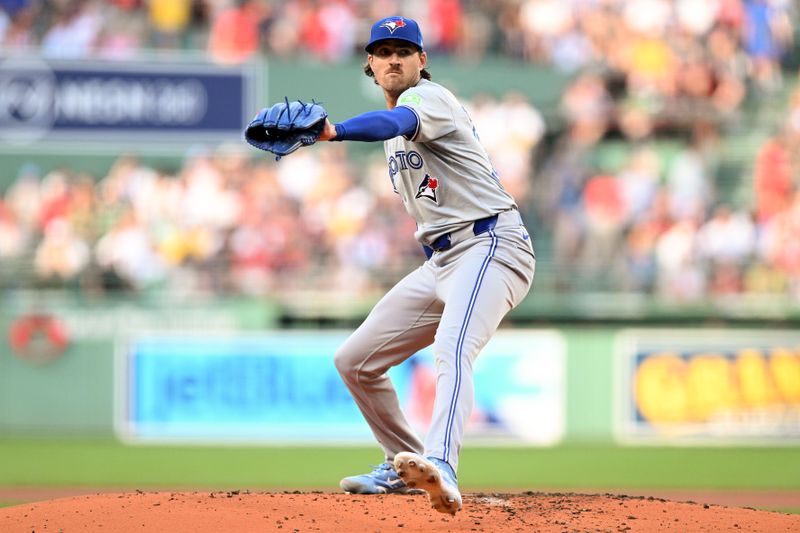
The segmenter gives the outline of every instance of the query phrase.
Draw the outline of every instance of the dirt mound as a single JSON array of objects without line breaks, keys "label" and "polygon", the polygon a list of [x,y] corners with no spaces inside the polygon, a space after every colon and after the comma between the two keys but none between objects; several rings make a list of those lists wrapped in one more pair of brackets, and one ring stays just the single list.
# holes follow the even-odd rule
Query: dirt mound
[{"label": "dirt mound", "polygon": [[614,532],[690,531],[779,532],[800,531],[800,516],[750,509],[671,501],[650,497],[545,493],[491,494],[476,493],[464,495],[464,509],[455,517],[440,514],[430,508],[426,496],[360,496],[341,494],[296,492],[270,493],[242,491],[220,492],[136,492],[104,493],[29,503],[0,509],[0,531],[11,533],[30,533],[94,531],[110,532],[187,532],[196,533],[285,531],[289,532],[328,531],[367,533],[376,531],[519,532],[605,531]]}]

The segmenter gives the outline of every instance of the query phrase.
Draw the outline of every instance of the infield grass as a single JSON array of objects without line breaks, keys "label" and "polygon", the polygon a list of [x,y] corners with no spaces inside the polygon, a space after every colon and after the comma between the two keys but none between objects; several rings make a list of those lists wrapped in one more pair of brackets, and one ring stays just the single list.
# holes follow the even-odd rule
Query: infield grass
[{"label": "infield grass", "polygon": [[[380,463],[382,459],[379,448],[282,447],[266,446],[229,447],[125,445],[111,439],[22,439],[0,438],[0,486],[51,487],[78,486],[114,488],[191,488],[283,490],[337,490],[340,477],[370,471],[369,465]],[[748,448],[705,448],[619,447],[611,445],[570,445],[551,448],[463,448],[459,471],[460,485],[466,490],[505,491],[510,490],[667,489],[800,490],[800,447]]]}]

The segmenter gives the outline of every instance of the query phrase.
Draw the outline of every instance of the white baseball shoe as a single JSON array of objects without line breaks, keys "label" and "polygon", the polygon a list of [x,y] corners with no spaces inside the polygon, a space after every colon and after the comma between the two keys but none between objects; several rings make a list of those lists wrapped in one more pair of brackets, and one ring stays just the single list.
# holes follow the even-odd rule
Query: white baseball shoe
[{"label": "white baseball shoe", "polygon": [[394,467],[398,475],[410,489],[422,489],[427,493],[433,508],[442,513],[448,513],[454,516],[462,507],[462,498],[458,488],[456,475],[452,468],[447,462],[433,457],[425,458],[417,454],[409,452],[401,452],[396,455],[394,461]]}]

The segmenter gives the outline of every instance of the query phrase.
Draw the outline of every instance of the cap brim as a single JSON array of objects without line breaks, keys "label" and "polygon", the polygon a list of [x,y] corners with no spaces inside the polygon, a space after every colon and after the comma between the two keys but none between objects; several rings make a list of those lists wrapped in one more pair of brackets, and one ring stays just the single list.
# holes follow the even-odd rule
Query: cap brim
[{"label": "cap brim", "polygon": [[375,46],[379,43],[386,41],[392,40],[399,41],[403,41],[407,42],[411,44],[421,52],[424,51],[415,41],[401,37],[395,37],[393,36],[375,40],[365,46],[365,51],[371,54]]}]

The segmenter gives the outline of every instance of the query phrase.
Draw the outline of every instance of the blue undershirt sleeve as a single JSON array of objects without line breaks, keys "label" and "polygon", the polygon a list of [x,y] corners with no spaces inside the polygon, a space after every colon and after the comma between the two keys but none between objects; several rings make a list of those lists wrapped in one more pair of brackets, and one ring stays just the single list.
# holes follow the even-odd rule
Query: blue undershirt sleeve
[{"label": "blue undershirt sleeve", "polygon": [[418,117],[411,109],[401,106],[391,110],[371,111],[335,124],[336,136],[333,141],[353,140],[358,141],[381,141],[393,138],[400,135],[409,136],[416,132],[418,125]]}]

